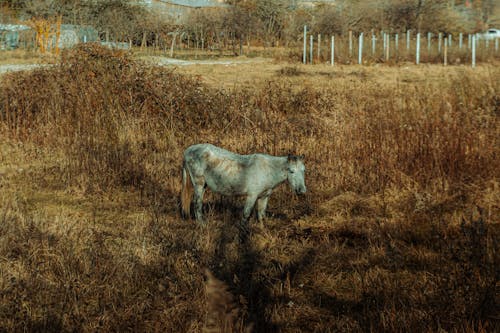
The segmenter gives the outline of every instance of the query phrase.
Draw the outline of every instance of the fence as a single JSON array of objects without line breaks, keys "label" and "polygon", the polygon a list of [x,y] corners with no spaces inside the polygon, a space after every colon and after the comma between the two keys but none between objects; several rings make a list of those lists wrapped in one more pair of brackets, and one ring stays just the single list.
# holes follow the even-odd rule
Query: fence
[{"label": "fence", "polygon": [[[427,34],[415,33],[409,30],[401,34],[397,33],[387,33],[382,31],[376,34],[373,30],[370,34],[360,33],[355,37],[351,30],[347,36],[331,36],[329,47],[323,43],[321,34],[316,35],[308,34],[307,26],[304,26],[302,60],[304,64],[323,63],[336,64],[367,64],[377,62],[395,63],[406,62],[413,62],[418,65],[423,63],[462,64],[468,63],[474,68],[478,61],[484,61],[494,59],[500,59],[499,38],[493,39],[486,39],[477,34],[465,34],[461,33],[457,35],[427,32]],[[309,37],[309,51],[306,41]],[[316,47],[317,53],[313,52]]]}]

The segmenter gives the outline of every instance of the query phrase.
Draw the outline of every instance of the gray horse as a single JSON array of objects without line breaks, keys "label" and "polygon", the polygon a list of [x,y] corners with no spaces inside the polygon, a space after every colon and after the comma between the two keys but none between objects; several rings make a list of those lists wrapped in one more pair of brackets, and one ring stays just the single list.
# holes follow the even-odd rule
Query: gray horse
[{"label": "gray horse", "polygon": [[263,220],[269,197],[275,187],[287,180],[294,191],[298,194],[303,194],[307,191],[304,182],[305,167],[303,161],[304,156],[289,155],[281,157],[262,154],[239,155],[210,144],[196,144],[187,148],[184,153],[181,196],[182,210],[185,216],[190,216],[190,206],[192,199],[192,191],[194,187],[194,204],[196,221],[203,223],[202,210],[202,204],[204,192],[207,186],[214,192],[228,196],[246,196],[246,201],[244,206],[242,222],[247,222],[255,205],[259,222]]}]

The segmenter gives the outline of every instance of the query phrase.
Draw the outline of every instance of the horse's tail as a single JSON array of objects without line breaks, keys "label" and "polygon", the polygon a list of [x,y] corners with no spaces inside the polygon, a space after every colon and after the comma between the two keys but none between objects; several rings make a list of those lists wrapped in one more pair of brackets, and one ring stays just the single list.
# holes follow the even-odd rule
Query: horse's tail
[{"label": "horse's tail", "polygon": [[181,206],[182,214],[184,218],[190,218],[190,207],[192,199],[193,187],[189,171],[186,169],[186,165],[184,161],[182,171],[182,177],[181,200]]}]

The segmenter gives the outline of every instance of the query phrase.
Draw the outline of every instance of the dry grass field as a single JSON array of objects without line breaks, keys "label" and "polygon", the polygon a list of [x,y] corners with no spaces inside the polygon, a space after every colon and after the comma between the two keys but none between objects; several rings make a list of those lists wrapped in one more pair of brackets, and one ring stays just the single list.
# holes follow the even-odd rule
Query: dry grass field
[{"label": "dry grass field", "polygon": [[[368,332],[492,332],[500,330],[500,158],[500,66],[486,64],[473,70],[463,66],[305,66],[274,62],[233,66],[212,65],[172,68],[148,66],[123,53],[86,45],[65,53],[54,67],[1,76],[0,87],[0,331],[81,332]],[[271,196],[267,219],[262,227],[251,218],[251,236],[246,244],[239,244],[236,223],[241,213],[242,199],[206,194],[204,210],[208,225],[179,218],[180,169],[183,150],[192,143],[209,142],[242,154],[256,152],[284,155],[290,152],[306,154],[308,194],[297,198],[284,184]]]}]

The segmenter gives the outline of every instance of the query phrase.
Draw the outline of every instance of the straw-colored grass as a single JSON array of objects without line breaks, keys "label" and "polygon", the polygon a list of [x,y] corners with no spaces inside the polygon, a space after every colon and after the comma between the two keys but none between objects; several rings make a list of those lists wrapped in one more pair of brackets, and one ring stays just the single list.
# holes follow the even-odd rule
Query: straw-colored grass
[{"label": "straw-colored grass", "polygon": [[[152,331],[185,332],[241,331],[320,332],[347,331],[498,331],[498,314],[500,183],[499,69],[490,65],[471,70],[465,67],[313,67],[261,63],[260,71],[248,65],[220,67],[198,66],[173,70],[139,63],[123,53],[88,45],[67,52],[57,66],[21,73],[3,75],[0,86],[0,331]],[[293,152],[306,154],[308,195],[296,198],[283,184],[270,199],[268,220],[261,227],[252,219],[248,244],[239,244],[236,223],[241,213],[241,200],[208,193],[205,202],[206,227],[180,218],[178,201],[182,150],[196,142],[210,142],[240,153],[263,152],[279,155]],[[237,82],[249,70],[244,84]]]}]

